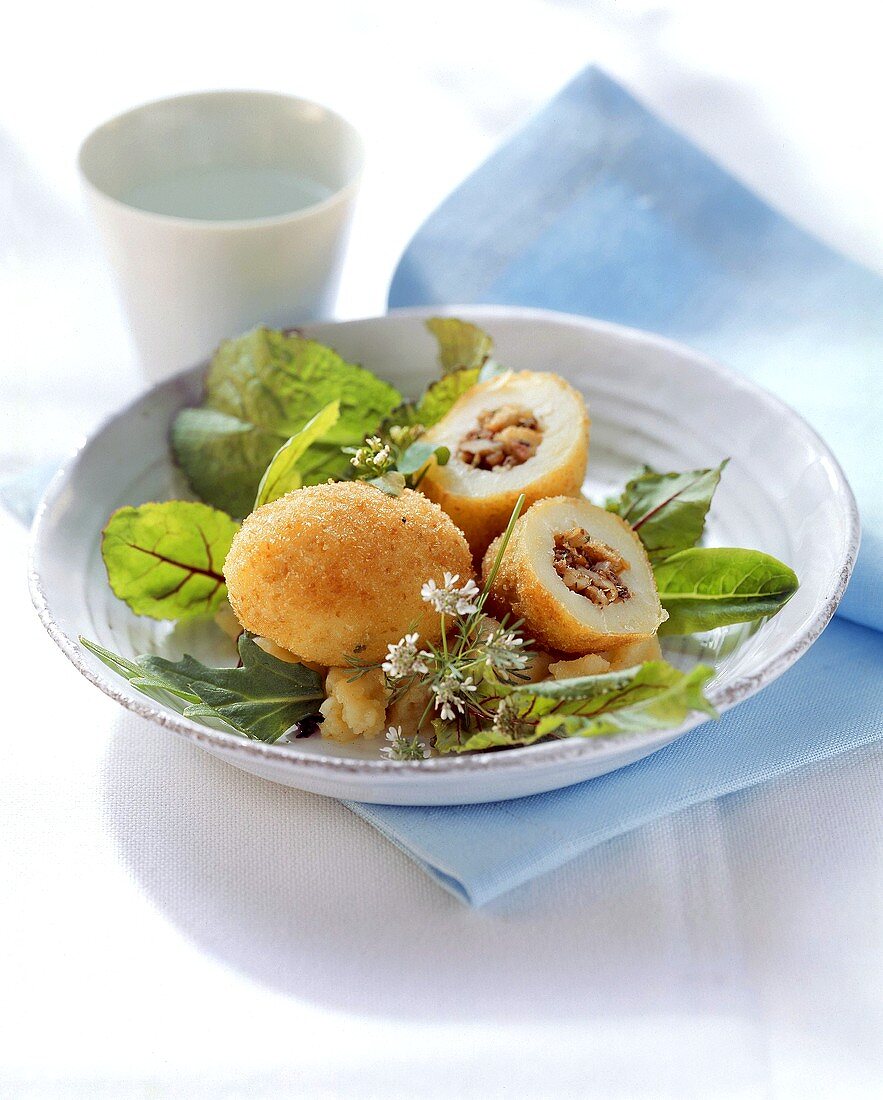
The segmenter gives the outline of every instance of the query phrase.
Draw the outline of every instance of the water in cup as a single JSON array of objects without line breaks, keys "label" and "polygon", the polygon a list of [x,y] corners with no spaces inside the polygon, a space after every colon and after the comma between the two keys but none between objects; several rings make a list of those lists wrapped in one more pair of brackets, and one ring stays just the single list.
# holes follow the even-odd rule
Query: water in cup
[{"label": "water in cup", "polygon": [[332,189],[313,179],[290,169],[267,167],[231,167],[215,166],[201,169],[190,169],[140,183],[127,192],[123,200],[130,205],[149,212],[198,220],[226,221],[281,216],[312,206],[331,196]]}]

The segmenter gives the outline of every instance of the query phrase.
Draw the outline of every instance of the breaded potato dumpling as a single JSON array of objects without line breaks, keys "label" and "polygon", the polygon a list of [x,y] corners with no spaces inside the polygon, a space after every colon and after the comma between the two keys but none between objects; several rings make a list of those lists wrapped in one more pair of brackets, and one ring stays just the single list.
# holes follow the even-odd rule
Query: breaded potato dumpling
[{"label": "breaded potato dumpling", "polygon": [[460,397],[445,416],[421,437],[435,446],[445,445],[452,455],[446,466],[432,466],[421,484],[422,491],[435,500],[464,532],[475,557],[479,559],[492,539],[505,528],[520,493],[526,494],[526,507],[545,497],[579,494],[585,476],[589,441],[589,417],[583,397],[561,377],[550,373],[524,371],[507,373],[473,387]]},{"label": "breaded potato dumpling", "polygon": [[445,570],[458,575],[463,583],[472,576],[471,556],[465,538],[443,511],[421,494],[407,489],[395,498],[364,482],[343,482],[301,488],[257,509],[245,521],[233,541],[224,568],[230,603],[243,626],[307,660],[327,666],[346,666],[349,655],[369,664],[383,659],[389,646],[412,629],[431,642],[439,639],[439,615],[421,599],[421,584],[431,578],[441,585]]},{"label": "breaded potato dumpling", "polygon": [[[518,520],[490,592],[489,606],[497,616],[507,612],[524,621],[524,634],[561,653],[581,655],[608,650],[653,636],[666,616],[659,602],[652,570],[642,543],[635,532],[621,518],[582,499],[560,497],[540,501]],[[483,572],[486,580],[492,568],[499,543],[494,541],[484,557]]]}]

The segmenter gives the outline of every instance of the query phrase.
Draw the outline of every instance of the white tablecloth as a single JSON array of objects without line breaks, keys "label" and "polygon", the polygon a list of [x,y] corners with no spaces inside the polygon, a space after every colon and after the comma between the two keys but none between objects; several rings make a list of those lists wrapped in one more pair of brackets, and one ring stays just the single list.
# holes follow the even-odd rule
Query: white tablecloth
[{"label": "white tablecloth", "polygon": [[[433,885],[408,859],[336,803],[264,784],[123,713],[69,667],[36,622],[23,584],[27,535],[7,516],[0,517],[0,562],[8,596],[1,646],[5,710],[0,786],[0,1096],[684,1097],[877,1095],[883,1069],[882,749],[873,747],[640,829],[475,913]],[[257,1],[235,11],[162,1],[146,7],[30,4],[5,15],[0,88],[0,309],[2,313],[0,474],[63,450],[140,385],[110,282],[80,208],[73,160],[79,137],[101,118],[144,99],[208,86],[267,87],[319,98],[351,117],[366,135],[370,160],[339,306],[341,317],[382,311],[393,262],[423,217],[498,141],[588,61],[599,63],[771,201],[837,247],[879,269],[883,255],[879,131],[880,72],[869,1],[818,7],[786,3],[485,2],[450,0],[434,9],[413,2],[332,0],[307,10]]]}]

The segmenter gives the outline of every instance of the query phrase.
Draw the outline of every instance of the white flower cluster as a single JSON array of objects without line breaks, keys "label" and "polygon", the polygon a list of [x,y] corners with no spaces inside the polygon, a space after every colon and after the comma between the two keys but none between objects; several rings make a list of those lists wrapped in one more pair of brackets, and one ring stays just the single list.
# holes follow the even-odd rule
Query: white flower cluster
[{"label": "white flower cluster", "polygon": [[390,726],[385,738],[391,743],[381,749],[381,754],[390,759],[397,760],[419,760],[429,758],[431,754],[428,746],[418,735],[410,738],[404,736],[401,726],[394,727]]},{"label": "white flower cluster", "polygon": [[483,645],[488,663],[498,672],[519,671],[525,669],[530,662],[530,655],[523,652],[524,640],[514,632],[506,631],[504,627],[499,627],[487,639]]},{"label": "white flower cluster", "polygon": [[474,580],[469,579],[466,584],[458,588],[459,574],[454,575],[445,571],[443,586],[438,586],[433,578],[423,584],[421,591],[422,599],[430,604],[438,613],[452,616],[456,615],[465,616],[480,610],[477,601],[480,591]]},{"label": "white flower cluster", "polygon": [[507,696],[501,700],[494,717],[493,728],[497,731],[504,734],[513,735],[517,730],[520,718],[519,711],[519,705],[514,696]]},{"label": "white flower cluster", "polygon": [[382,670],[390,680],[401,680],[415,674],[426,674],[430,670],[426,662],[432,658],[431,654],[425,651],[418,651],[417,644],[420,636],[416,633],[407,634],[397,643],[388,645],[387,659],[381,665]]},{"label": "white flower cluster", "polygon": [[[420,638],[418,632],[408,633],[396,643],[388,645],[386,658],[380,666],[388,681],[394,684],[418,677],[430,693],[432,708],[443,722],[456,722],[469,711],[481,715],[481,675],[478,683],[468,671],[484,665],[502,673],[525,669],[531,656],[523,651],[524,641],[517,632],[481,615],[481,590],[472,578],[461,585],[459,574],[445,573],[441,586],[432,578],[422,585],[421,596],[439,614],[455,620],[454,641],[449,648],[450,638],[444,639],[442,648],[431,645],[424,649],[419,648]],[[392,729],[388,739],[394,740]]]},{"label": "white flower cluster", "polygon": [[390,446],[383,443],[379,437],[374,436],[366,439],[365,444],[357,449],[350,460],[352,466],[361,472],[381,474],[387,471],[392,461],[392,456]]},{"label": "white flower cluster", "polygon": [[451,668],[444,676],[432,684],[432,690],[434,697],[434,704],[442,720],[451,721],[455,718],[455,712],[464,713],[469,694],[476,692],[477,688],[471,676],[463,678],[455,668]]}]

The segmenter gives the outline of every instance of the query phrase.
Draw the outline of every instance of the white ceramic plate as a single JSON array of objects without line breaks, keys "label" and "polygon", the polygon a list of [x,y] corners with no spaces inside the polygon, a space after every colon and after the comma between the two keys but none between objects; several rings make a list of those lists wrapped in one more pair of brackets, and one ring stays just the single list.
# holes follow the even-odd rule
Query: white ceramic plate
[{"label": "white ceramic plate", "polygon": [[[415,396],[436,373],[434,344],[421,320],[441,311],[472,320],[493,334],[499,361],[512,368],[557,371],[584,392],[591,408],[592,430],[587,492],[598,498],[619,487],[643,462],[663,470],[710,466],[731,457],[709,516],[707,543],[746,546],[769,552],[795,568],[802,587],[778,616],[761,626],[728,628],[699,637],[667,640],[665,657],[684,668],[702,659],[717,666],[709,695],[722,711],[757,692],[796,661],[829,622],[847,582],[858,546],[858,517],[852,494],[837,462],[821,440],[796,413],[768,393],[687,348],[632,330],[546,311],[493,307],[453,307],[443,310],[402,310],[381,318],[309,326],[309,333]],[[189,495],[169,456],[167,432],[179,408],[199,401],[204,367],[199,366],[157,386],[107,422],[58,473],[41,504],[33,536],[31,581],[34,603],[51,636],[85,676],[124,706],[174,731],[240,768],[283,784],[344,799],[397,804],[455,804],[511,798],[558,788],[623,767],[672,741],[702,720],[698,715],[679,729],[600,739],[572,739],[495,753],[403,763],[382,759],[378,742],[344,747],[317,737],[283,745],[264,745],[205,728],[149,701],[81,649],[75,639],[81,633],[128,657],[149,651],[177,659],[185,649],[203,659],[232,664],[232,646],[212,622],[178,627],[134,616],[109,591],[99,551],[100,531],[111,511],[122,505]]]}]

